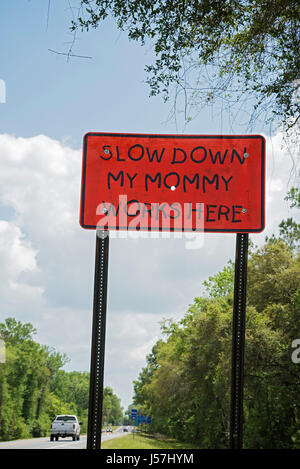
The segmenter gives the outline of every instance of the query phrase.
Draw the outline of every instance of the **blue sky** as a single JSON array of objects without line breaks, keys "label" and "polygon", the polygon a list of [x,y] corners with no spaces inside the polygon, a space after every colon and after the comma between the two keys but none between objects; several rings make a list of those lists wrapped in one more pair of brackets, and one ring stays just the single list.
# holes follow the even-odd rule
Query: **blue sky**
[{"label": "blue sky", "polygon": [[[1,74],[7,85],[7,105],[5,111],[1,116],[1,127],[3,131],[24,136],[30,136],[45,133],[51,137],[60,139],[68,137],[73,145],[79,146],[84,132],[92,130],[113,130],[139,132],[176,131],[174,122],[163,125],[168,115],[169,105],[164,105],[160,97],[149,99],[149,88],[145,81],[144,65],[152,59],[151,48],[143,48],[127,39],[126,33],[121,33],[115,28],[113,20],[108,20],[102,25],[100,30],[79,34],[73,49],[74,54],[92,56],[92,59],[67,58],[47,51],[51,49],[62,52],[67,52],[73,36],[69,29],[72,15],[65,0],[52,0],[47,30],[47,0],[24,1],[2,3],[0,21],[1,41],[0,45],[1,67]],[[209,124],[205,124],[204,132],[211,131]]]},{"label": "blue sky", "polygon": [[[6,82],[6,103],[0,103],[0,320],[12,315],[20,320],[32,322],[38,330],[38,340],[68,354],[71,359],[68,369],[89,370],[95,234],[81,229],[78,222],[80,189],[82,135],[89,131],[164,133],[244,133],[243,124],[232,128],[227,117],[211,107],[203,110],[186,128],[179,108],[176,122],[168,117],[173,102],[165,104],[160,97],[150,98],[144,68],[153,58],[150,44],[143,47],[128,41],[126,34],[118,31],[110,18],[98,30],[79,34],[73,50],[74,54],[92,56],[92,59],[67,58],[51,53],[48,49],[66,52],[73,37],[68,30],[72,16],[68,0],[52,0],[47,28],[48,0],[14,0],[0,3],[0,79]],[[152,240],[112,239],[110,249],[109,289],[105,383],[112,386],[125,407],[131,402],[132,383],[145,363],[145,357],[159,336],[159,322],[165,317],[180,318],[201,290],[202,281],[223,267],[234,254],[234,235],[207,235],[202,249],[187,251],[182,240],[168,239]],[[281,148],[282,136],[278,133],[268,140],[267,225],[265,233],[253,237],[253,242],[262,243],[265,235],[274,232],[282,218],[293,215],[284,198],[290,179],[292,163],[288,152]],[[253,132],[267,133],[267,126],[258,121]]]},{"label": "blue sky", "polygon": [[[184,125],[182,114],[178,114],[178,128],[173,120],[168,120],[169,112],[173,104],[172,100],[165,105],[160,97],[149,98],[149,87],[145,82],[144,66],[154,61],[150,43],[143,47],[136,43],[128,40],[126,33],[116,29],[114,20],[108,19],[102,24],[100,29],[78,34],[73,49],[74,54],[91,56],[92,59],[67,58],[47,51],[51,49],[61,52],[67,52],[73,39],[73,35],[69,30],[72,14],[67,0],[52,0],[50,4],[50,13],[48,18],[48,0],[20,0],[11,2],[1,2],[0,35],[1,78],[5,80],[7,85],[7,105],[0,115],[2,131],[23,136],[29,136],[45,133],[53,138],[69,138],[70,144],[78,148],[85,132],[93,130],[135,132],[157,132],[170,133],[182,132]],[[228,131],[228,122],[210,108],[206,108],[196,120],[191,122],[186,131],[190,133],[215,133]],[[256,131],[264,130],[260,121]],[[245,131],[242,127],[235,129],[236,133]]]}]

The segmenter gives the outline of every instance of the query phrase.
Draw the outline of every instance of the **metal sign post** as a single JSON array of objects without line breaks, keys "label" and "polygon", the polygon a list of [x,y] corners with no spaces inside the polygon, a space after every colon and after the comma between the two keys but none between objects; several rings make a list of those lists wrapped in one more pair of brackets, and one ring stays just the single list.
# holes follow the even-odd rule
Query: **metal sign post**
[{"label": "metal sign post", "polygon": [[94,280],[94,293],[93,316],[92,335],[91,354],[90,377],[89,411],[88,418],[87,445],[87,449],[101,449],[102,419],[103,389],[105,346],[106,315],[107,297],[108,262],[109,248],[109,236],[108,231],[96,231],[95,275]]},{"label": "metal sign post", "polygon": [[231,383],[231,397],[230,420],[230,449],[242,449],[243,437],[243,396],[244,374],[244,360],[245,338],[246,297],[247,268],[248,248],[248,233],[236,234],[235,278],[234,283],[233,327],[232,325],[232,360]]}]

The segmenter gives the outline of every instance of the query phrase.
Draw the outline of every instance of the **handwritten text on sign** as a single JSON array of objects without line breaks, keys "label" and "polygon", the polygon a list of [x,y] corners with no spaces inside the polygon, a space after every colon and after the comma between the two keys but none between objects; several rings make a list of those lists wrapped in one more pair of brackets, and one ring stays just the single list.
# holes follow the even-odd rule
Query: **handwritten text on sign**
[{"label": "handwritten text on sign", "polygon": [[261,135],[240,136],[172,135],[158,135],[87,133],[84,138],[81,204],[80,223],[83,228],[177,231],[242,232],[261,232],[264,226],[265,141]]}]

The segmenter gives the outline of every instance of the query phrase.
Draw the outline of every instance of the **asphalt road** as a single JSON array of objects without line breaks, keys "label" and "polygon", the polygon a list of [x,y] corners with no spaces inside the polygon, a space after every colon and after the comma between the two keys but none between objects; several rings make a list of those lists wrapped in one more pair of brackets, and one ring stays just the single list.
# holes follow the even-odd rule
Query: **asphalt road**
[{"label": "asphalt road", "polygon": [[[50,442],[50,437],[41,438],[37,438],[25,440],[17,440],[6,442],[0,442],[0,449],[65,449],[85,449],[87,440],[86,435],[82,435],[79,441],[74,441],[70,438],[60,439],[58,441]],[[128,432],[123,432],[123,427],[119,427],[118,429],[111,433],[103,432],[101,440],[104,441],[118,437],[128,435]]]}]

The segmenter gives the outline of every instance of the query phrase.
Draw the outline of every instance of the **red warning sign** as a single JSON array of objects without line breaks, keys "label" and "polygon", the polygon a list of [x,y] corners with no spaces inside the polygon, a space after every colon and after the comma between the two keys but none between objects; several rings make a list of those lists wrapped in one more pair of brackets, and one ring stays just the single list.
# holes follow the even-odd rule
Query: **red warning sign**
[{"label": "red warning sign", "polygon": [[246,232],[259,232],[264,229],[265,207],[265,139],[259,135],[235,135],[231,136],[217,135],[166,135],[99,133],[89,133],[84,136],[81,199],[80,223],[83,228],[92,229],[101,229],[165,231]]}]

